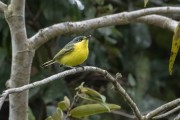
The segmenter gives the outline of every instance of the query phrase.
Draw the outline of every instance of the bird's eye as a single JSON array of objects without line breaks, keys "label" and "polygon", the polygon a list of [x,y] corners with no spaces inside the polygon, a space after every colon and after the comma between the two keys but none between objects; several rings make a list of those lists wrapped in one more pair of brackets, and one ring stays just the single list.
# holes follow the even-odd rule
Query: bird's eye
[{"label": "bird's eye", "polygon": [[79,40],[78,38],[78,42],[82,41],[83,39],[84,38],[80,38]]}]

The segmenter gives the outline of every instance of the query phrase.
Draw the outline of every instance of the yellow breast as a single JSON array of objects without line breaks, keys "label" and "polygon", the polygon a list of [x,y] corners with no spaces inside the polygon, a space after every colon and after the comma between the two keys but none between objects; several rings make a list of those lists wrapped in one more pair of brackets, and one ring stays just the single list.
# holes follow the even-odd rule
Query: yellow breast
[{"label": "yellow breast", "polygon": [[63,56],[59,59],[56,61],[63,65],[68,66],[76,66],[82,64],[87,58],[89,53],[88,46],[88,40],[84,40],[80,42],[79,42],[74,45],[74,50],[71,52]]}]

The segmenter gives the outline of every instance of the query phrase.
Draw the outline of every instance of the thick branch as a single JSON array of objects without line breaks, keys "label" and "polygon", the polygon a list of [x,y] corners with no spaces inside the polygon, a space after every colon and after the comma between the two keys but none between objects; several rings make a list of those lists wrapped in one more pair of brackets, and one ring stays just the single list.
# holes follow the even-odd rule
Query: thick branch
[{"label": "thick branch", "polygon": [[40,81],[35,82],[27,85],[22,86],[22,87],[13,88],[3,91],[5,92],[1,95],[0,102],[0,108],[1,108],[4,101],[3,101],[6,97],[6,96],[10,94],[24,91],[35,87],[43,85],[63,77],[74,74],[86,71],[91,71],[99,73],[105,76],[107,79],[108,80],[112,82],[117,90],[117,92],[121,94],[124,98],[127,101],[134,112],[134,113],[139,120],[141,120],[142,116],[136,105],[130,97],[122,87],[116,80],[117,79],[113,77],[106,71],[96,67],[85,66],[85,67],[81,68],[83,67],[76,68],[59,73],[51,76]]},{"label": "thick branch", "polygon": [[156,15],[149,15],[145,16],[135,19],[134,23],[135,22],[140,22],[154,25],[162,28],[167,29],[174,32],[175,29],[178,23],[178,22],[170,18],[164,16]]},{"label": "thick branch", "polygon": [[[149,15],[152,14],[160,14],[171,13],[175,14],[176,13],[180,13],[180,7],[159,7],[155,8],[150,8],[138,10],[130,12],[123,12],[121,13],[104,16],[88,20],[81,21],[77,22],[67,22],[53,25],[53,26],[48,27],[41,30],[36,34],[29,39],[31,43],[32,48],[34,48],[36,49],[44,43],[56,36],[69,33],[80,32],[95,29],[112,25],[117,25],[126,24],[132,22],[138,18],[141,17],[138,21],[144,21],[144,22],[148,19],[150,19],[151,23],[155,23],[157,21],[160,21],[159,19],[155,19],[156,21],[152,20],[152,17],[151,19],[149,18],[153,16],[143,18],[143,16]],[[166,25],[166,28],[170,27],[169,29],[174,31],[175,27],[175,22],[174,20],[173,25],[168,25],[172,22],[169,23],[169,21],[165,21],[162,17],[163,21],[160,22],[165,24],[162,26]]]},{"label": "thick branch", "polygon": [[[25,22],[24,12],[25,10],[25,0],[11,0],[11,2],[7,9],[5,11],[5,17],[10,29],[11,36],[12,50],[12,57],[11,72],[10,79],[8,82],[8,87],[13,88],[19,87],[24,85],[29,84],[31,68],[32,60],[34,55],[34,51],[29,50],[29,48],[26,31]],[[28,108],[28,91],[24,91],[24,92],[9,95],[9,120],[28,120],[28,112],[27,114]]]},{"label": "thick branch", "polygon": [[7,5],[0,1],[0,12],[3,13],[7,7]]},{"label": "thick branch", "polygon": [[13,15],[11,16],[20,16],[24,17],[25,4],[25,0],[11,0],[11,1],[10,5],[12,9],[12,13]]}]

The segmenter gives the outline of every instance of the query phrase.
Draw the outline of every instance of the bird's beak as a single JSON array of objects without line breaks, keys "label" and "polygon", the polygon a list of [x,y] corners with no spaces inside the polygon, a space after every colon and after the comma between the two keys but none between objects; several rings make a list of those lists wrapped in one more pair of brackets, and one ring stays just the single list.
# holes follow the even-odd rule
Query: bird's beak
[{"label": "bird's beak", "polygon": [[85,37],[87,37],[87,39],[89,39],[93,36],[90,35]]}]

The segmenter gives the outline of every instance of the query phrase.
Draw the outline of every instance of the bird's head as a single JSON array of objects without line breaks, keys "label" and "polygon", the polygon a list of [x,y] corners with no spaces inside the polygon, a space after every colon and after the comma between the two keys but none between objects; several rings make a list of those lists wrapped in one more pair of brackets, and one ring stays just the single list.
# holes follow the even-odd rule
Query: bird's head
[{"label": "bird's head", "polygon": [[76,37],[72,40],[74,44],[75,43],[84,42],[88,42],[88,41],[91,37],[91,35],[87,36],[80,36]]},{"label": "bird's head", "polygon": [[88,47],[88,42],[91,37],[91,35],[87,36],[79,36],[73,39],[72,41],[74,45],[84,47],[86,47],[84,48]]}]

